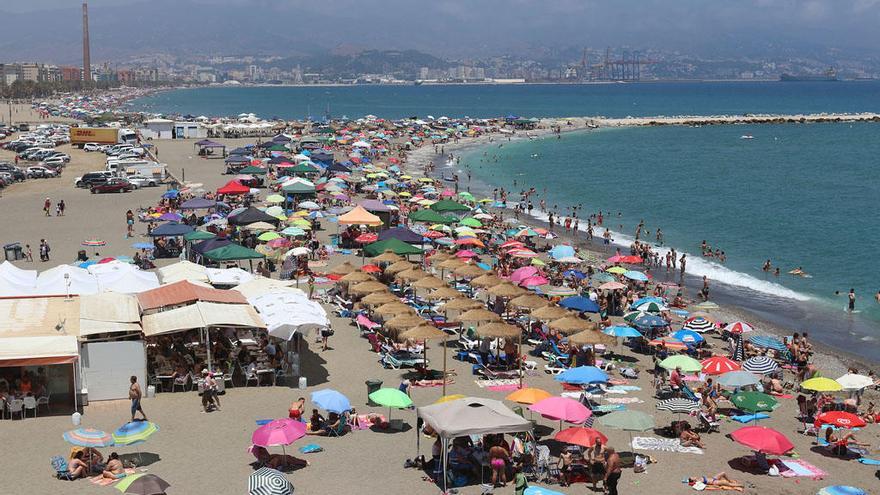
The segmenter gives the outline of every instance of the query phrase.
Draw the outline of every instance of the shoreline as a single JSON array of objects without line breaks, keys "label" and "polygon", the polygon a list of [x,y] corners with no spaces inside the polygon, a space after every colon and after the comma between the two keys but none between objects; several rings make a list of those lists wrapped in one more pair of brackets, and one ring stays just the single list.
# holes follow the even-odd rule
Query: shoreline
[{"label": "shoreline", "polygon": [[[468,140],[444,145],[446,155],[435,154],[431,146],[427,144],[409,153],[406,164],[411,175],[422,176],[421,166],[431,161],[437,165],[433,177],[442,178],[446,162],[450,153],[458,155],[462,152],[490,145],[495,138],[507,136],[495,133]],[[840,374],[846,373],[848,368],[854,366],[859,369],[871,369],[879,363],[818,340],[815,334],[811,338],[815,351],[813,362],[821,369]],[[756,327],[756,335],[767,334],[783,338],[801,330],[769,321],[751,310],[735,303],[719,303],[720,308],[712,311],[719,321],[748,321]],[[601,250],[598,244],[587,242],[582,231],[576,238],[563,230],[555,230],[558,238],[593,256],[604,260],[609,254]],[[686,297],[690,294],[697,294],[699,290],[699,282],[696,276],[688,274],[683,285]],[[519,221],[525,225],[548,228],[547,222],[532,215],[520,215]],[[529,134],[534,139],[554,133],[549,129],[537,129]],[[589,129],[585,127],[563,129],[563,133],[582,132]],[[617,241],[612,241],[613,246],[627,247]],[[493,184],[484,184],[491,188]],[[716,285],[725,285],[717,281]]]}]

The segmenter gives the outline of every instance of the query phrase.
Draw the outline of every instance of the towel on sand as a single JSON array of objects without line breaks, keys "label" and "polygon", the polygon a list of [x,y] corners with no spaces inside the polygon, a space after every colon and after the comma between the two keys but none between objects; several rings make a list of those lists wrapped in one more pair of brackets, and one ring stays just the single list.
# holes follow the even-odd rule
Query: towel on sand
[{"label": "towel on sand", "polygon": [[815,466],[801,459],[779,459],[780,476],[785,477],[809,477],[813,479],[822,479],[828,474]]},{"label": "towel on sand", "polygon": [[872,459],[863,457],[858,459],[858,463],[859,462],[866,465],[880,465],[880,460]]},{"label": "towel on sand", "polygon": [[703,454],[703,450],[696,447],[682,447],[678,439],[671,439],[655,437],[633,437],[631,445],[633,449],[642,450],[654,450],[659,451],[680,453]]},{"label": "towel on sand", "polygon": [[[91,483],[101,486],[110,486],[120,479],[116,479],[104,478],[102,473],[88,478]],[[136,470],[132,468],[125,468],[125,475],[132,475],[136,473]]]},{"label": "towel on sand", "polygon": [[731,415],[730,419],[743,423],[749,423],[749,422],[768,418],[771,416],[761,413],[756,414],[732,416]]},{"label": "towel on sand", "polygon": [[707,485],[704,489],[706,491],[734,491],[741,492],[745,490],[741,487],[724,487],[711,485]]}]

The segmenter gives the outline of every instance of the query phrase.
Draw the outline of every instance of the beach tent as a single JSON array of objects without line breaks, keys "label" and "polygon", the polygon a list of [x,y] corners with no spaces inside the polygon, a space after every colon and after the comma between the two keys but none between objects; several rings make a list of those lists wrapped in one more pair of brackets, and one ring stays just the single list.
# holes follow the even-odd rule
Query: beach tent
[{"label": "beach tent", "polygon": [[223,304],[198,301],[192,304],[144,316],[142,321],[144,335],[148,337],[182,331],[212,327],[261,328],[266,328],[252,306],[248,304]]},{"label": "beach tent", "polygon": [[230,261],[260,259],[265,258],[265,255],[254,250],[237,244],[232,243],[225,246],[221,247],[202,253],[204,257],[216,261]]},{"label": "beach tent", "polygon": [[421,244],[425,242],[424,237],[403,226],[389,229],[383,230],[378,234],[378,240],[380,241],[394,238],[410,244]]},{"label": "beach tent", "polygon": [[80,296],[80,336],[84,336],[101,333],[124,333],[141,331],[140,318],[140,309],[135,296],[113,292],[102,292],[97,294]]},{"label": "beach tent", "polygon": [[360,205],[361,206],[368,211],[373,212],[388,212],[395,211],[397,208],[393,208],[379,200],[372,199],[368,199],[361,202]]},{"label": "beach tent", "polygon": [[203,231],[199,230],[194,230],[183,235],[184,241],[195,241],[212,239],[216,238],[216,235],[210,232]]},{"label": "beach tent", "polygon": [[68,265],[60,265],[40,273],[37,279],[37,285],[34,294],[49,295],[88,294],[94,294],[99,292],[98,282],[96,278],[85,269]]},{"label": "beach tent", "polygon": [[99,272],[95,275],[101,291],[111,291],[115,293],[126,294],[134,294],[159,287],[159,281],[156,273],[140,270],[129,264],[121,264],[129,268],[121,268],[117,270]]},{"label": "beach tent", "polygon": [[[467,397],[462,399],[416,408],[417,417],[421,419],[435,431],[440,438],[442,445],[441,450],[444,454],[442,459],[443,469],[443,490],[446,491],[446,472],[448,465],[448,446],[450,441],[458,437],[499,433],[516,433],[533,431],[531,422],[516,414],[499,401],[490,399]],[[417,452],[421,434],[420,429],[416,429],[417,441]]]},{"label": "beach tent", "polygon": [[345,214],[338,216],[337,220],[340,225],[362,225],[375,226],[382,225],[381,219],[377,216],[369,212],[361,206],[359,205]]},{"label": "beach tent", "polygon": [[206,274],[210,283],[213,285],[236,286],[242,283],[248,282],[254,279],[254,275],[242,269],[236,267],[227,269],[209,268],[206,269]]},{"label": "beach tent", "polygon": [[214,238],[195,243],[192,245],[191,249],[193,253],[199,254],[203,254],[204,252],[219,248],[233,243],[232,241],[226,238]]},{"label": "beach tent", "polygon": [[389,250],[398,255],[423,254],[423,250],[396,238],[391,238],[381,241],[375,242],[364,247],[364,252],[366,256],[372,257],[377,256],[388,250]]},{"label": "beach tent", "polygon": [[255,166],[247,166],[238,171],[239,174],[260,175],[267,175],[267,169]]},{"label": "beach tent", "polygon": [[191,226],[175,222],[167,222],[167,223],[160,225],[151,231],[149,235],[152,237],[175,237],[183,235],[194,230]]},{"label": "beach tent", "polygon": [[236,180],[232,180],[222,187],[217,189],[217,194],[232,195],[237,195],[246,194],[250,192],[250,187],[244,185]]},{"label": "beach tent", "polygon": [[246,225],[258,222],[265,222],[276,225],[278,221],[278,218],[272,216],[252,206],[233,216],[228,217],[228,222],[233,225]]},{"label": "beach tent", "polygon": [[17,267],[8,261],[4,261],[0,266],[0,282],[7,282],[15,285],[28,286],[35,286],[37,281],[37,270],[26,270]]},{"label": "beach tent", "polygon": [[415,222],[422,222],[434,224],[450,224],[456,222],[457,219],[444,216],[437,212],[430,209],[421,209],[409,214],[409,220]]},{"label": "beach tent", "polygon": [[270,336],[289,341],[297,333],[307,336],[313,331],[329,328],[330,324],[325,309],[318,303],[311,300],[301,291],[280,291],[267,293],[248,299],[248,302],[256,308],[267,329]]},{"label": "beach tent", "polygon": [[217,201],[213,200],[209,200],[204,198],[193,198],[181,204],[180,208],[183,210],[190,209],[201,209],[212,208],[216,207]]},{"label": "beach tent", "polygon": [[185,280],[192,282],[208,282],[205,267],[188,261],[181,261],[170,265],[159,268],[157,271],[160,281],[164,284],[169,284]]},{"label": "beach tent", "polygon": [[351,169],[342,164],[338,162],[335,162],[328,166],[327,171],[332,172],[337,172],[350,173]]},{"label": "beach tent", "polygon": [[257,276],[251,281],[242,283],[232,289],[244,295],[248,300],[268,293],[277,292],[289,292],[298,294],[303,296],[306,294],[301,290],[292,286],[296,283],[292,280],[279,280]]}]

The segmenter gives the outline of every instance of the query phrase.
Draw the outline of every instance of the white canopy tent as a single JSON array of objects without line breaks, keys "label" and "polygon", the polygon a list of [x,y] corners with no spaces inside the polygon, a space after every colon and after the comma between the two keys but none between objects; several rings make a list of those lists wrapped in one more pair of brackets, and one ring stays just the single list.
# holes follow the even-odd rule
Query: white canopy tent
[{"label": "white canopy tent", "polygon": [[80,337],[102,333],[125,333],[141,331],[140,318],[140,310],[135,296],[128,294],[109,292],[104,292],[94,295],[80,296]]},{"label": "white canopy tent", "polygon": [[268,335],[285,340],[291,340],[297,332],[304,335],[310,334],[312,330],[318,330],[329,327],[330,323],[325,310],[320,304],[294,292],[270,292],[257,297],[249,298],[248,302],[257,309],[268,330]]},{"label": "white canopy tent", "polygon": [[298,294],[305,297],[305,292],[293,286],[295,282],[290,280],[276,280],[258,276],[248,282],[243,283],[232,289],[242,294],[248,299],[266,294],[272,292],[288,292]]},{"label": "white canopy tent", "polygon": [[209,280],[206,273],[206,267],[185,260],[165,267],[159,268],[158,271],[159,279],[162,284],[169,284],[183,280],[194,282],[200,282],[207,283]]},{"label": "white canopy tent", "polygon": [[97,280],[88,270],[70,265],[60,265],[43,272],[39,274],[37,278],[36,293],[43,295],[71,295],[94,294],[100,291]]},{"label": "white canopy tent", "polygon": [[0,266],[0,281],[6,281],[17,285],[30,286],[36,285],[37,274],[37,270],[26,270],[17,267],[8,261],[4,261]]},{"label": "white canopy tent", "polygon": [[238,267],[223,269],[213,268],[207,268],[206,273],[209,283],[213,285],[235,286],[254,280],[254,275]]}]

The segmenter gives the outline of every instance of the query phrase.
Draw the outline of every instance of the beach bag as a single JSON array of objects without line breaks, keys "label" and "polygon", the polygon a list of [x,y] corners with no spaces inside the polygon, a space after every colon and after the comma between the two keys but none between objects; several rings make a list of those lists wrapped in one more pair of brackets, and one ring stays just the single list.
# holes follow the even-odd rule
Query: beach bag
[{"label": "beach bag", "polygon": [[316,444],[309,444],[302,447],[300,447],[299,451],[304,454],[322,452],[323,448],[320,446]]},{"label": "beach bag", "polygon": [[770,476],[778,476],[780,475],[780,471],[778,467],[775,464],[769,467],[768,474]]},{"label": "beach bag", "polygon": [[641,455],[636,455],[634,463],[634,473],[642,473],[646,471],[646,467],[648,462],[647,458]]}]

